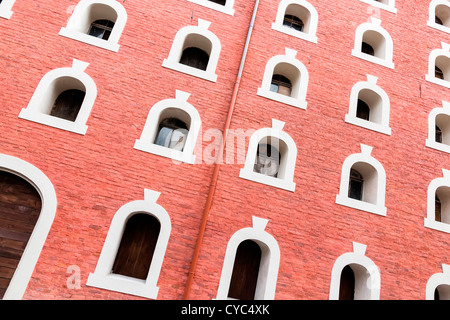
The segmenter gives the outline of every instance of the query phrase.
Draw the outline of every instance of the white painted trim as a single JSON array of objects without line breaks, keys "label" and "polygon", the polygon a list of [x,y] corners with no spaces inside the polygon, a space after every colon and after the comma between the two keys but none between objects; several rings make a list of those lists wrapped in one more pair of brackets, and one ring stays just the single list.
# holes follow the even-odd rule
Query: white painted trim
[{"label": "white painted trim", "polygon": [[[156,203],[160,193],[152,190],[145,190],[144,199],[130,202],[121,207],[116,213],[113,218],[102,250],[94,273],[90,273],[86,285],[143,297],[156,300],[159,289],[157,283],[171,231],[171,223],[170,218],[165,209]],[[160,232],[154,252],[148,275],[146,280],[138,279],[111,273],[114,262],[122,237],[127,220],[136,213],[145,213],[154,216],[161,224]]]},{"label": "white painted trim", "polygon": [[442,5],[449,7],[449,12],[450,10],[450,2],[447,0],[433,0],[430,2],[429,9],[429,17],[427,23],[428,26],[439,30],[448,33],[450,33],[450,28],[446,26],[435,23],[436,11],[437,6]]},{"label": "white painted trim", "polygon": [[17,267],[3,298],[5,300],[18,300],[22,299],[27,287],[53,222],[57,208],[57,202],[56,193],[52,183],[43,172],[31,164],[18,158],[0,153],[0,170],[6,171],[21,177],[26,180],[36,188],[41,198],[42,205],[40,214]]},{"label": "white painted trim", "polygon": [[397,10],[395,6],[395,0],[387,0],[388,2],[387,4],[374,0],[360,0],[360,1],[370,5],[393,13],[397,13]]},{"label": "white painted trim", "polygon": [[350,252],[343,254],[337,258],[332,268],[330,288],[329,299],[332,300],[338,300],[339,298],[340,283],[341,273],[345,266],[349,265],[353,270],[355,274],[355,300],[380,300],[380,287],[381,289],[380,273],[379,269],[372,260],[365,255],[365,253],[367,246],[353,241],[353,252]]},{"label": "white painted trim", "polygon": [[[118,52],[120,46],[118,43],[127,21],[127,13],[123,6],[118,1],[112,0],[81,0],[76,6],[70,18],[69,19],[66,27],[61,28],[59,35],[112,51]],[[94,5],[104,5],[114,10],[117,15],[114,26],[108,40],[98,38],[91,36],[87,33],[92,22],[87,20],[90,11]]]},{"label": "white painted trim", "polygon": [[[428,65],[428,73],[425,77],[426,80],[432,83],[448,88],[450,88],[450,81],[448,80],[440,79],[435,77],[435,73],[436,61],[439,56],[442,56],[450,59],[450,44],[445,43],[441,42],[442,49],[436,49],[432,51],[429,56]],[[443,69],[445,76],[450,77],[450,71],[449,69],[446,73]],[[450,69],[450,61],[447,67]]]},{"label": "white painted trim", "polygon": [[[307,68],[300,61],[296,59],[297,51],[285,47],[285,54],[272,57],[267,63],[265,69],[262,83],[260,88],[258,88],[257,95],[303,109],[306,109],[307,105],[306,99],[309,76]],[[291,96],[285,96],[285,95],[270,91],[270,87],[275,68],[279,65],[285,65],[289,65],[289,72],[298,72],[298,79],[290,79],[292,83],[292,92]],[[290,77],[284,74],[288,79]]]},{"label": "white painted trim", "polygon": [[425,218],[424,225],[426,227],[447,233],[450,233],[450,224],[448,223],[440,222],[435,220],[435,200],[436,192],[439,187],[450,187],[450,170],[442,169],[443,173],[443,177],[432,180],[428,187],[427,192],[427,217]]},{"label": "white painted trim", "polygon": [[[97,95],[97,89],[94,81],[84,72],[89,64],[75,59],[73,59],[73,65],[69,68],[62,68],[53,70],[44,75],[37,87],[27,107],[22,109],[19,115],[20,118],[61,129],[84,135],[88,128],[86,124]],[[58,79],[63,79],[65,78],[71,78],[82,83],[85,89],[85,96],[81,107],[75,121],[71,121],[53,116],[49,114],[52,106],[57,96],[52,97],[52,91],[54,91],[54,85]],[[58,95],[62,92],[56,92]],[[72,88],[66,88],[66,90]]]},{"label": "white painted trim", "polygon": [[207,0],[186,0],[188,1],[208,8],[233,16],[235,12],[234,8],[233,8],[235,0],[226,0],[226,1],[225,5],[221,5]]},{"label": "white painted trim", "polygon": [[440,115],[444,115],[450,117],[450,103],[442,100],[443,106],[442,108],[436,108],[431,111],[428,117],[428,137],[426,140],[426,146],[430,148],[445,152],[450,153],[450,145],[448,144],[436,142],[435,137],[436,132],[435,128],[436,124],[436,118]]},{"label": "white painted trim", "polygon": [[[198,26],[190,26],[184,27],[178,31],[173,41],[168,57],[163,62],[162,66],[174,70],[181,72],[200,78],[210,81],[215,82],[217,81],[217,75],[215,73],[218,62],[221,49],[221,45],[220,41],[215,34],[208,30],[211,23],[208,21],[202,19],[198,19]],[[186,39],[188,36],[194,34],[211,41],[211,50],[208,63],[206,70],[202,70],[179,63],[182,54],[184,49],[183,47]]]},{"label": "white painted trim", "polygon": [[233,234],[229,241],[227,246],[216,298],[218,300],[227,300],[233,269],[237,248],[244,240],[253,240],[260,246],[262,254],[255,295],[255,300],[273,300],[275,297],[276,286],[280,260],[280,249],[274,237],[265,231],[268,220],[252,216],[253,226],[242,229]]},{"label": "white painted trim", "polygon": [[[282,0],[279,4],[275,22],[272,25],[272,29],[310,42],[317,43],[318,40],[316,34],[319,19],[317,10],[308,2],[304,0]],[[302,21],[305,25],[305,31],[303,32],[284,26],[283,23],[286,10],[290,5],[294,5],[299,6],[308,11],[310,15],[308,21]]]},{"label": "white painted trim", "polygon": [[[239,177],[245,179],[275,187],[293,192],[295,191],[295,183],[293,182],[297,152],[297,148],[295,143],[291,137],[287,133],[283,131],[284,122],[278,120],[272,119],[272,128],[263,128],[258,130],[252,135],[250,139],[244,167],[240,171]],[[258,144],[262,140],[269,137],[272,139],[278,139],[280,147],[284,146],[286,150],[279,150],[281,154],[281,162],[278,177],[272,177],[260,173],[254,172],[254,165],[257,153]]]},{"label": "white painted trim", "polygon": [[[386,216],[385,198],[386,178],[385,170],[384,169],[380,162],[371,156],[372,147],[361,144],[361,153],[351,155],[346,158],[342,166],[340,186],[339,194],[336,197],[336,203],[341,205],[376,214],[383,216]],[[362,163],[371,167],[376,170],[376,190],[370,192],[376,192],[376,198],[375,203],[371,203],[354,199],[348,197],[349,180],[351,168],[357,163]]]},{"label": "white painted trim", "polygon": [[442,268],[443,272],[441,273],[437,273],[432,275],[427,282],[426,287],[426,295],[425,299],[428,300],[434,300],[434,293],[436,289],[439,285],[445,285],[450,286],[450,265],[442,264]]},{"label": "white painted trim", "polygon": [[[140,139],[137,139],[135,143],[134,148],[142,151],[147,152],[194,165],[195,161],[194,149],[201,127],[201,118],[194,106],[187,102],[190,94],[176,89],[176,95],[175,99],[169,99],[163,100],[155,104],[150,110],[143,130]],[[154,144],[160,120],[160,115],[168,108],[180,109],[190,116],[190,121],[189,132],[187,136],[183,151],[176,150]]]},{"label": "white painted trim", "polygon": [[0,5],[0,16],[1,18],[10,19],[13,13],[12,8],[16,0],[3,0]]},{"label": "white painted trim", "polygon": [[[351,90],[349,110],[345,117],[346,122],[371,130],[390,135],[391,133],[391,128],[389,127],[390,107],[390,101],[386,92],[377,85],[377,77],[367,75],[367,81],[362,81],[355,84]],[[363,90],[369,90],[378,95],[381,100],[381,105],[375,106],[370,106],[372,115],[374,112],[374,108],[381,108],[381,118],[377,122],[364,120],[357,117],[357,105],[359,94]]]},{"label": "white painted trim", "polygon": [[[358,58],[374,63],[384,66],[388,68],[394,69],[393,56],[393,41],[391,37],[387,31],[381,26],[381,20],[371,17],[370,21],[362,24],[357,27],[355,34],[354,48],[352,50],[352,55]],[[366,54],[361,52],[361,47],[363,40],[363,35],[368,31],[372,31],[376,32],[384,38],[384,53],[385,57],[383,58]]]}]

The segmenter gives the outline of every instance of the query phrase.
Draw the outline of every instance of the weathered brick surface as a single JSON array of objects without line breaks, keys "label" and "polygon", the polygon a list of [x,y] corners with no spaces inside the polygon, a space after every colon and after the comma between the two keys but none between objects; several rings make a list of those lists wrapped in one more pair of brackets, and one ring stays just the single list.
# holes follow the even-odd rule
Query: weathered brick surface
[{"label": "weathered brick surface", "polygon": [[[424,299],[427,279],[441,270],[441,263],[449,263],[447,234],[424,227],[427,186],[448,164],[448,155],[425,147],[428,114],[445,100],[449,90],[425,81],[429,53],[450,40],[450,35],[427,27],[428,3],[421,1],[397,1],[398,14],[379,10],[382,25],[393,37],[395,70],[389,69],[351,56],[356,27],[367,20],[376,11],[360,1],[309,1],[319,12],[318,44],[314,44],[271,30],[279,1],[262,0],[260,5],[232,121],[232,129],[257,129],[270,126],[272,117],[286,122],[285,130],[296,142],[298,150],[294,181],[297,185],[294,193],[238,178],[242,164],[226,164],[222,166],[190,297],[194,299],[210,299],[216,296],[226,245],[232,234],[242,228],[251,226],[251,216],[269,219],[267,230],[278,242],[282,252],[275,299],[328,299],[332,265],[337,257],[352,250],[352,240],[367,245],[366,255],[381,269],[381,299]],[[78,1],[37,1],[23,0],[15,3],[11,20],[0,19],[0,119],[1,123],[0,152],[18,157],[40,168],[53,183],[58,199],[58,211],[24,297],[28,299],[133,299],[137,297],[86,286],[87,276],[94,270],[114,213],[127,202],[143,199],[144,187],[161,192],[158,203],[166,209],[172,220],[172,231],[158,283],[160,288],[158,299],[178,299],[182,296],[213,169],[207,164],[174,164],[171,160],[133,149],[134,141],[140,137],[149,109],[158,101],[174,97],[176,89],[191,93],[189,100],[201,114],[203,131],[223,128],[254,2],[236,0],[234,17],[182,0],[135,2],[123,2],[128,14],[128,21],[120,41],[120,51],[115,53],[57,35],[71,14],[66,10]],[[73,58],[91,63],[85,71],[96,81],[98,96],[88,121],[89,129],[84,136],[19,119],[17,114],[26,107],[42,75],[53,69],[71,66]],[[339,191],[341,165],[348,155],[360,152],[360,143],[373,146],[372,155],[382,163],[387,175],[386,198],[387,216],[383,217],[337,205],[334,200]],[[184,26],[197,24],[198,17],[212,22],[210,29],[219,37],[222,46],[216,84],[161,67],[162,62],[168,55],[176,32]],[[266,63],[272,56],[284,53],[285,47],[298,50],[297,58],[308,68],[310,78],[307,96],[308,110],[298,109],[257,96]],[[391,100],[390,136],[345,123],[351,87],[366,78],[366,74],[374,75]],[[72,265],[80,266],[82,289],[67,289],[67,268]],[[211,143],[206,138],[203,148]]]}]

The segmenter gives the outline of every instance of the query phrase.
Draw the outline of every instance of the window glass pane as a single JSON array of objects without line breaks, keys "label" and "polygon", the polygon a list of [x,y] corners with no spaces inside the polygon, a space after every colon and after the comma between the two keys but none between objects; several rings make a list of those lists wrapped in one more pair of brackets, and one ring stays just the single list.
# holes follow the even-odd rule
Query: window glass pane
[{"label": "window glass pane", "polygon": [[177,129],[175,130],[174,130],[171,138],[169,148],[177,150],[182,151],[186,141],[187,133],[188,135],[188,130],[184,129]]},{"label": "window glass pane", "polygon": [[256,160],[254,167],[254,171],[268,176],[277,177],[279,169],[280,160],[281,156],[278,150],[270,145],[263,144],[258,145]]},{"label": "window glass pane", "polygon": [[160,130],[155,141],[155,144],[166,147],[169,147],[170,143],[170,140],[172,135],[173,129],[167,128],[168,127],[164,127],[160,129]]}]

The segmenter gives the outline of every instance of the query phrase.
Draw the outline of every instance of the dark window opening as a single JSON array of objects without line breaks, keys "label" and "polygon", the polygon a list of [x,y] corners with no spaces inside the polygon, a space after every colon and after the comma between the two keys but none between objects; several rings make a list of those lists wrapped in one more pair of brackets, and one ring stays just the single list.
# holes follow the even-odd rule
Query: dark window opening
[{"label": "dark window opening", "polygon": [[441,218],[442,212],[442,207],[441,202],[438,196],[436,194],[435,199],[435,221],[440,222],[442,222],[442,216]]},{"label": "dark window opening", "polygon": [[435,126],[435,141],[439,143],[442,143],[442,133],[441,129],[437,126]]},{"label": "dark window opening", "polygon": [[63,92],[58,96],[51,110],[50,115],[54,116],[71,121],[75,121],[83,102],[85,96],[85,92],[75,89],[71,89]]},{"label": "dark window opening", "polygon": [[204,51],[198,48],[194,47],[189,47],[184,50],[181,57],[180,62],[182,64],[186,65],[202,70],[206,70],[209,60],[209,55]]},{"label": "dark window opening", "polygon": [[269,144],[258,144],[256,159],[254,167],[254,171],[268,176],[277,177],[279,169],[281,159],[281,155],[279,151],[274,147]]},{"label": "dark window opening", "polygon": [[363,177],[357,170],[353,169],[351,169],[350,175],[349,188],[349,192],[348,197],[354,199],[358,200],[362,200],[363,190],[363,186],[364,182]]},{"label": "dark window opening", "polygon": [[91,25],[88,34],[97,38],[108,40],[114,26],[114,22],[107,20],[95,20]]},{"label": "dark window opening", "polygon": [[362,42],[361,52],[369,55],[373,56],[375,55],[375,51],[373,47],[367,43],[366,42]]},{"label": "dark window opening", "polygon": [[3,298],[21,258],[25,248],[33,231],[41,211],[41,199],[39,194],[32,185],[20,177],[10,173],[4,172],[0,172],[0,251],[0,299]]},{"label": "dark window opening", "polygon": [[351,267],[347,265],[343,269],[341,273],[340,285],[339,296],[339,300],[354,300],[355,282],[355,276],[353,271]]},{"label": "dark window opening", "polygon": [[370,109],[368,105],[363,101],[359,99],[358,98],[357,106],[356,117],[363,119],[368,121],[370,116]]},{"label": "dark window opening", "polygon": [[188,133],[188,129],[186,124],[182,121],[176,118],[167,118],[162,121],[159,126],[157,136],[155,140],[155,144],[177,150],[182,151],[184,147]]},{"label": "dark window opening", "polygon": [[297,17],[293,15],[286,15],[284,16],[283,25],[294,29],[298,31],[303,31],[304,25],[303,21]]},{"label": "dark window opening", "polygon": [[441,25],[443,25],[443,21],[437,16],[435,16],[435,23]]},{"label": "dark window opening", "polygon": [[255,294],[259,271],[262,253],[258,244],[251,240],[245,240],[239,244],[236,253],[230,285],[228,295],[227,297],[244,300],[251,300],[255,299]]},{"label": "dark window opening", "polygon": [[442,70],[436,66],[435,67],[435,76],[436,78],[444,80],[444,74]]},{"label": "dark window opening", "polygon": [[434,300],[440,300],[440,298],[438,288],[436,288],[434,292]]},{"label": "dark window opening", "polygon": [[289,96],[291,95],[292,88],[292,84],[290,80],[284,76],[279,74],[274,74],[276,75],[273,75],[270,87],[270,91]]},{"label": "dark window opening", "polygon": [[225,6],[226,2],[226,0],[210,0],[208,1],[212,2]]},{"label": "dark window opening", "polygon": [[160,230],[160,223],[156,218],[148,214],[140,213],[132,216],[126,224],[125,228],[114,263],[112,271],[113,273],[145,280],[147,278]]}]

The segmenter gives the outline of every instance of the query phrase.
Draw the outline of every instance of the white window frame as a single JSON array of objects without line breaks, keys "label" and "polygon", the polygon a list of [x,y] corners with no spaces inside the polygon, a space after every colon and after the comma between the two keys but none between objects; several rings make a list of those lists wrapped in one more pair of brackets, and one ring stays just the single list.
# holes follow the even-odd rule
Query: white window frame
[{"label": "white window frame", "polygon": [[[386,173],[380,162],[371,156],[372,147],[362,144],[361,145],[361,153],[353,154],[346,158],[342,166],[340,186],[339,194],[336,197],[336,203],[341,205],[376,214],[383,216],[386,216],[387,210],[385,206]],[[376,172],[376,177],[377,181],[376,186],[376,199],[375,203],[371,203],[354,199],[348,197],[349,183],[350,172],[354,164],[360,163],[371,166]]]},{"label": "white window frame", "polygon": [[381,278],[379,269],[375,263],[369,258],[365,254],[367,247],[366,245],[355,242],[353,242],[353,252],[344,253],[336,259],[332,269],[330,286],[329,299],[332,300],[339,300],[340,282],[342,270],[348,265],[351,266],[363,267],[355,272],[355,278],[360,278],[358,282],[361,286],[355,286],[355,300],[379,300],[380,298]]},{"label": "white window frame", "polygon": [[[157,284],[171,231],[171,223],[170,218],[166,210],[156,203],[161,193],[155,191],[146,189],[144,192],[144,200],[138,200],[130,202],[122,206],[115,214],[113,218],[108,232],[96,267],[94,273],[90,273],[86,285],[152,299],[157,299],[159,288]],[[126,223],[131,216],[140,213],[148,214],[154,217],[159,221],[161,226],[160,231],[153,255],[147,278],[144,280],[118,274],[113,274],[112,269],[122,238]]]},{"label": "white window frame", "polygon": [[359,0],[374,7],[382,9],[393,13],[397,13],[397,9],[395,6],[395,0],[386,0],[387,3],[380,2],[375,0]]},{"label": "white window frame", "polygon": [[[76,6],[66,26],[60,29],[59,35],[66,37],[92,45],[115,52],[118,52],[120,46],[118,43],[127,21],[127,13],[125,9],[118,1],[112,0],[81,0]],[[117,16],[114,26],[108,40],[98,38],[91,36],[87,33],[92,22],[85,19],[86,16],[93,5],[102,5],[107,6],[116,12]]]},{"label": "white window frame", "polygon": [[42,205],[40,214],[12,278],[4,295],[2,300],[18,300],[22,299],[27,287],[53,222],[57,208],[57,199],[55,190],[52,183],[44,173],[33,165],[21,159],[8,155],[0,154],[0,170],[14,174],[24,179],[34,186],[41,198]]},{"label": "white window frame", "polygon": [[[190,26],[184,27],[178,31],[173,41],[168,57],[163,60],[162,66],[170,69],[184,73],[213,82],[217,81],[216,67],[217,67],[221,49],[221,43],[217,36],[208,29],[211,23],[208,21],[202,19],[198,19],[198,26]],[[211,42],[211,51],[209,55],[209,59],[207,69],[203,70],[182,64],[179,62],[183,52],[183,48],[185,41],[189,35],[196,35],[205,38]]]},{"label": "white window frame", "polygon": [[[304,0],[282,0],[279,5],[275,21],[272,25],[272,29],[307,41],[309,41],[316,44],[318,40],[316,35],[318,24],[319,19],[317,10],[308,2]],[[305,10],[309,12],[309,17],[308,21],[303,21],[305,25],[305,31],[300,31],[287,27],[283,25],[284,17],[287,9],[289,5],[294,5],[302,7]]]},{"label": "white window frame", "polygon": [[[272,128],[263,128],[254,132],[250,138],[248,149],[244,166],[240,171],[239,177],[245,179],[275,187],[289,191],[294,192],[296,184],[293,182],[297,153],[297,148],[295,143],[291,137],[285,132],[283,130],[285,123],[276,119],[272,119]],[[272,177],[254,171],[254,165],[257,153],[258,145],[261,140],[268,138],[269,137],[272,139],[278,139],[279,142],[285,144],[287,150],[279,150],[282,155],[279,172],[283,175],[279,177]]]},{"label": "white window frame", "polygon": [[[190,164],[195,164],[195,158],[194,151],[196,142],[201,129],[201,119],[198,112],[194,106],[187,102],[190,94],[177,89],[175,99],[165,99],[155,104],[150,110],[143,130],[140,139],[137,139],[134,146],[135,149],[154,154]],[[178,109],[189,115],[190,119],[190,125],[183,151],[176,150],[161,146],[154,143],[156,137],[161,115],[167,108]]]},{"label": "white window frame", "polygon": [[434,0],[430,2],[429,9],[429,17],[427,23],[428,26],[441,31],[448,33],[450,33],[450,27],[438,24],[435,22],[436,12],[437,7],[441,5],[449,7],[448,8],[450,12],[450,2],[447,0]]},{"label": "white window frame", "polygon": [[16,0],[3,0],[1,4],[0,5],[0,16],[1,18],[10,19],[13,13],[12,8]]},{"label": "white window frame", "polygon": [[[27,107],[22,109],[19,115],[19,118],[65,130],[84,135],[88,127],[86,124],[97,95],[97,89],[94,81],[84,72],[89,63],[73,59],[72,67],[55,69],[47,73],[40,81]],[[49,107],[47,106],[53,86],[56,80],[64,78],[72,78],[82,83],[86,90],[84,99],[75,121],[66,120],[49,114],[41,108]],[[46,104],[42,102],[47,101]]]},{"label": "white window frame", "polygon": [[444,264],[442,264],[442,273],[437,273],[432,275],[427,282],[426,287],[426,295],[425,299],[428,300],[434,300],[434,293],[436,289],[439,285],[445,285],[450,286],[450,265]]},{"label": "white window frame", "polygon": [[[370,22],[366,22],[358,26],[356,30],[355,35],[354,47],[352,50],[352,55],[358,58],[374,63],[384,66],[388,68],[394,69],[393,56],[393,41],[391,37],[387,31],[381,26],[381,20],[373,17],[371,17]],[[385,57],[383,58],[366,54],[361,52],[361,47],[363,40],[364,34],[368,31],[372,31],[377,33],[384,38],[384,47]]]},{"label": "white window frame", "polygon": [[[371,130],[390,135],[391,133],[391,128],[389,127],[390,107],[390,101],[388,96],[385,91],[378,86],[377,83],[378,78],[367,74],[367,81],[362,81],[355,84],[351,90],[349,110],[345,117],[346,122]],[[364,120],[357,117],[357,105],[360,92],[364,90],[369,90],[378,95],[382,104],[375,107],[381,109],[381,116],[378,122]],[[373,106],[369,106],[371,109],[371,114],[373,111]]]},{"label": "white window frame", "polygon": [[[308,71],[304,64],[296,59],[297,51],[289,48],[285,48],[285,54],[272,57],[267,63],[265,69],[261,86],[257,91],[257,95],[273,100],[289,105],[302,109],[306,109],[307,105],[306,98],[309,79]],[[300,78],[295,81],[291,79],[293,87],[292,90],[292,96],[287,96],[270,90],[273,75],[276,67],[281,64],[288,66],[291,71],[296,70],[298,73]]]},{"label": "white window frame", "polygon": [[450,171],[442,168],[443,177],[432,180],[428,187],[427,194],[427,216],[424,221],[424,226],[428,228],[440,231],[447,233],[450,233],[450,223],[435,221],[435,200],[436,192],[439,187],[446,187],[450,188]]},{"label": "white window frame", "polygon": [[[435,128],[436,124],[436,120],[439,115],[443,115],[450,118],[450,103],[446,101],[442,101],[443,107],[441,108],[436,108],[431,111],[428,117],[428,137],[426,140],[426,146],[430,148],[445,152],[450,153],[450,144],[440,143],[435,141],[435,136],[436,132]],[[446,131],[450,131],[450,125]]]},{"label": "white window frame", "polygon": [[187,0],[187,1],[206,7],[226,14],[234,16],[235,11],[233,7],[234,5],[235,0],[226,0],[226,1],[225,5],[221,5],[207,0]]},{"label": "white window frame", "polygon": [[261,261],[255,293],[255,300],[274,300],[280,260],[280,250],[277,242],[274,237],[265,230],[267,224],[269,220],[253,216],[252,219],[252,227],[243,228],[233,234],[228,243],[226,250],[221,274],[216,299],[223,300],[233,299],[228,297],[228,293],[237,249],[240,244],[246,240],[254,240],[260,247],[262,252]]},{"label": "white window frame", "polygon": [[428,81],[435,84],[448,88],[450,88],[450,80],[447,80],[436,78],[435,75],[436,60],[441,56],[449,59],[448,70],[441,70],[450,78],[450,44],[445,43],[441,42],[442,49],[436,49],[431,52],[429,56],[428,65],[428,73],[425,78]]}]

